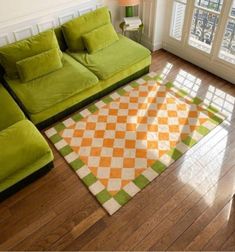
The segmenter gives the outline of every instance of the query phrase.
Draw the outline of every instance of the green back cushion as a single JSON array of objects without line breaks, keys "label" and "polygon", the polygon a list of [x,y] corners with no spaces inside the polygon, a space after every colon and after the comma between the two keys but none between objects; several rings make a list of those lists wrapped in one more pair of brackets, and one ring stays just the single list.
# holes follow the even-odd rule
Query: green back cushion
[{"label": "green back cushion", "polygon": [[66,51],[68,48],[66,43],[65,40],[62,30],[62,28],[60,27],[58,27],[54,29],[55,34],[59,45],[61,51]]},{"label": "green back cushion", "polygon": [[110,17],[109,10],[105,7],[104,7],[83,15],[64,24],[62,26],[63,33],[65,37],[66,42],[70,51],[74,52],[79,51],[81,51],[85,49],[82,39],[82,35],[111,22]]},{"label": "green back cushion", "polygon": [[7,45],[1,48],[0,49],[0,62],[9,78],[16,78],[18,77],[17,73],[16,62],[17,62],[28,57],[30,57],[51,49],[56,48],[58,49],[59,47],[55,34],[53,30],[49,30],[44,32],[24,40],[19,41],[12,44]]},{"label": "green back cushion", "polygon": [[117,34],[112,25],[113,24],[107,24],[105,25],[100,27],[90,32],[83,35],[82,38],[85,46],[89,53],[94,53],[102,49],[107,47],[117,41],[119,38]]},{"label": "green back cushion", "polygon": [[35,56],[29,57],[20,61],[19,60],[16,64],[19,75],[22,82],[27,82],[29,81],[37,78],[50,73],[61,68],[62,68],[62,66],[61,57],[58,49],[52,49]]}]

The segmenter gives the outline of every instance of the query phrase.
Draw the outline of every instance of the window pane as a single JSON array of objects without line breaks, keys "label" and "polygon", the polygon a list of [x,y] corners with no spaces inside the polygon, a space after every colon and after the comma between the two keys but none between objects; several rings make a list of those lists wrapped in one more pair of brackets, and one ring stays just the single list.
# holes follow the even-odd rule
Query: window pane
[{"label": "window pane", "polygon": [[196,0],[196,5],[206,8],[210,10],[218,11],[220,12],[222,8],[223,2],[223,0]]},{"label": "window pane", "polygon": [[177,39],[177,40],[181,40],[182,35],[182,31],[184,22],[185,11],[186,5],[178,2],[174,2],[173,6],[172,21],[170,35],[171,36]]},{"label": "window pane", "polygon": [[233,64],[235,64],[235,21],[233,20],[229,20],[227,25],[223,40],[221,48],[219,57]]},{"label": "window pane", "polygon": [[206,11],[200,10],[196,8],[193,15],[193,19],[189,40],[189,44],[199,49],[208,53],[210,53],[213,41],[217,26],[218,22],[218,16],[214,14],[211,14]]},{"label": "window pane", "polygon": [[235,0],[233,2],[231,13],[231,16],[234,17],[235,17]]}]

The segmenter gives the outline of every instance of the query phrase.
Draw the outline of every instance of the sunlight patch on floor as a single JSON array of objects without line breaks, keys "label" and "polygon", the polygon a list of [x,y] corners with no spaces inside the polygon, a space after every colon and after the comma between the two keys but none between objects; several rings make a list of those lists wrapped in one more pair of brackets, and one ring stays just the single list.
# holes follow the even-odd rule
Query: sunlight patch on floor
[{"label": "sunlight patch on floor", "polygon": [[235,101],[235,97],[229,94],[228,94],[221,90],[213,86],[209,86],[207,93],[211,98],[212,101],[213,99],[213,104],[217,109],[223,113],[228,117],[227,120],[230,121],[234,113]]},{"label": "sunlight patch on floor", "polygon": [[201,85],[202,80],[193,75],[183,70],[180,70],[175,79],[173,83],[175,83],[173,84],[179,88],[183,89],[187,92],[188,92],[190,96],[194,97],[197,96],[197,93]]},{"label": "sunlight patch on floor", "polygon": [[165,80],[172,69],[173,66],[174,65],[168,62],[164,68],[160,76],[161,76],[162,80]]},{"label": "sunlight patch on floor", "polygon": [[[184,165],[184,163],[188,164],[189,160],[192,160],[192,158],[188,157],[187,158],[180,169],[178,176],[178,177],[183,183],[187,184],[191,187],[197,192],[202,195],[205,195],[208,188],[211,188],[217,183],[220,176],[224,161],[224,157],[226,153],[227,140],[227,136],[221,141],[220,142],[220,148],[224,150],[223,151],[213,158],[213,162],[209,162],[206,167],[200,163],[201,162],[196,160],[189,162],[193,165],[189,166],[189,165]],[[203,198],[210,208],[213,204],[217,194],[217,185],[211,194]],[[199,173],[195,173],[195,166],[197,167],[201,167],[200,171]],[[207,186],[206,190],[205,187],[200,185],[202,184],[202,183],[207,185]],[[205,164],[204,160],[203,160],[202,164]]]},{"label": "sunlight patch on floor", "polygon": [[[220,132],[224,134],[224,138],[220,142],[215,144],[210,151],[213,156],[213,162],[210,163],[207,156],[203,152],[202,155],[202,159],[205,158],[205,160],[201,160],[202,162],[200,163],[200,159],[195,158],[192,166],[185,165],[183,162],[180,171],[178,175],[180,180],[184,183],[194,188],[194,190],[203,195],[206,193],[204,187],[199,186],[204,180],[206,183],[209,187],[213,187],[217,182],[220,176],[224,166],[224,160],[226,155],[228,140],[228,131],[222,125],[217,127],[221,127]],[[200,88],[202,88],[202,81],[195,76],[181,69],[177,75],[174,81],[174,85],[179,88],[183,89],[187,92],[193,97],[197,96],[203,99],[203,102],[216,108],[228,117],[225,123],[228,124],[234,116],[235,97],[226,93],[222,90],[211,85],[208,88],[204,94]],[[205,197],[204,198],[205,202],[210,206],[212,206],[217,195],[217,186],[215,186],[212,192]],[[200,174],[195,174],[195,166],[201,166],[207,162],[205,169],[201,169]],[[190,156],[187,156],[187,164],[189,161]],[[206,152],[205,151],[202,146],[202,151]],[[209,142],[206,146],[210,146]],[[198,153],[200,158],[201,157],[200,153]]]}]

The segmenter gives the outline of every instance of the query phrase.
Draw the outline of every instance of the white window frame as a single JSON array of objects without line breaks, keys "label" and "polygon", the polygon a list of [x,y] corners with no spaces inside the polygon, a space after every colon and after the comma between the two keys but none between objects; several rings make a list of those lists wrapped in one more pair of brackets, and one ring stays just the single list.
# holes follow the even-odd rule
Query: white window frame
[{"label": "white window frame", "polygon": [[[225,0],[222,7],[217,28],[212,46],[210,53],[200,50],[193,46],[189,44],[189,39],[193,13],[195,8],[195,0],[188,0],[186,7],[184,21],[182,36],[181,40],[177,40],[177,39],[170,36],[173,5],[174,1],[179,1],[177,0],[167,0],[166,27],[165,32],[163,38],[163,48],[175,54],[196,65],[225,79],[234,84],[235,84],[235,65],[224,60],[219,57],[219,54],[223,39],[225,29],[227,25],[228,19],[231,18],[230,15],[231,7],[232,9],[233,0]],[[206,9],[207,12],[215,13],[213,12],[215,11]],[[203,7],[197,6],[198,9],[204,9]]]}]

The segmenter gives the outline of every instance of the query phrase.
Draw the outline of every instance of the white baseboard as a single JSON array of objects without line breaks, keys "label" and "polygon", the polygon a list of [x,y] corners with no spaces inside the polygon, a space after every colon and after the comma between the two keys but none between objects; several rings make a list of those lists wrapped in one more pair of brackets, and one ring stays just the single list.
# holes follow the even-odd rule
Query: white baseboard
[{"label": "white baseboard", "polygon": [[162,43],[157,43],[155,44],[148,40],[149,39],[143,38],[142,37],[141,44],[143,45],[149,49],[149,50],[153,52],[162,48],[163,48],[162,45],[163,47]]},{"label": "white baseboard", "polygon": [[220,60],[214,60],[213,62],[207,57],[203,57],[203,55],[194,50],[190,50],[188,49],[182,50],[179,54],[179,49],[172,45],[166,42],[163,43],[163,48],[173,54],[203,69],[204,69],[209,72],[220,77],[221,78],[226,80],[233,84],[235,84],[235,80],[234,67],[230,66],[225,62],[223,62]]}]

